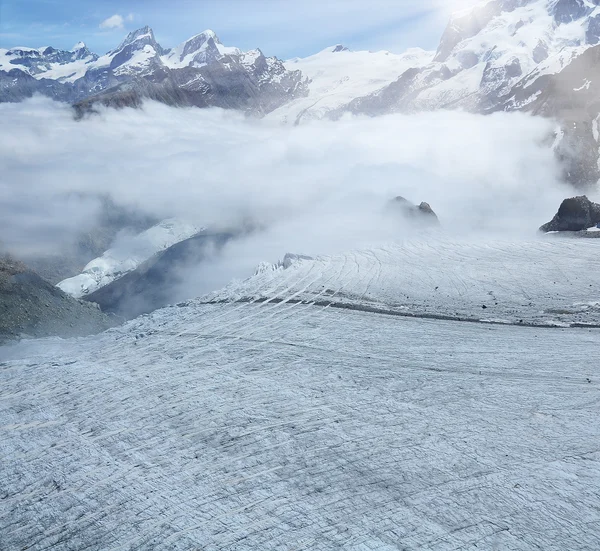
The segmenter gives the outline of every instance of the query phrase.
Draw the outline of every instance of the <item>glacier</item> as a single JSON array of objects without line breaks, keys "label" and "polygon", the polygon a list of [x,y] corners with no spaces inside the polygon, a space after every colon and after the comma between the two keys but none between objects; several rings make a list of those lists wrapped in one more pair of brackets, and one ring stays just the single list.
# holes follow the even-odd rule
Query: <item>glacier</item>
[{"label": "glacier", "polygon": [[[590,242],[556,238],[525,243],[508,241],[464,242],[414,240],[314,259],[295,257],[283,264],[262,265],[255,275],[213,294],[156,311],[92,338],[31,340],[0,348],[0,450],[4,459],[0,503],[0,547],[7,549],[366,549],[594,549],[600,546],[600,513],[597,488],[600,483],[598,343],[598,257]],[[426,318],[426,298],[432,308],[459,307],[465,321]],[[485,322],[480,304],[483,298],[493,311],[492,291],[508,324]],[[566,311],[572,302],[589,308],[584,321]],[[412,317],[391,316],[401,305]],[[573,318],[590,324],[566,323]]]}]

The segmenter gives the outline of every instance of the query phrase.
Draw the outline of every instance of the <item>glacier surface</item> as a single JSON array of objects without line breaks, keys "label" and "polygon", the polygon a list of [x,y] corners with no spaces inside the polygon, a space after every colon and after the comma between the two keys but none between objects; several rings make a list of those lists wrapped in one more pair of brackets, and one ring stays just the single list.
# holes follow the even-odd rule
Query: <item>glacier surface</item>
[{"label": "glacier surface", "polygon": [[[597,549],[600,545],[600,425],[600,384],[597,362],[600,328],[548,326],[548,318],[527,314],[551,303],[558,305],[597,298],[598,257],[590,242],[547,240],[527,247],[497,243],[484,246],[399,244],[313,260],[300,257],[282,267],[263,265],[256,275],[217,294],[160,310],[94,337],[65,341],[54,339],[26,341],[0,349],[0,417],[1,437],[0,547],[4,549],[400,549]],[[438,306],[454,304],[476,319],[482,291],[493,290],[500,302],[514,293],[512,308],[535,327],[402,317],[361,310],[359,306],[384,305],[405,293],[419,294],[439,286]],[[339,308],[341,300],[352,301],[355,309]],[[549,280],[555,295],[544,299]],[[418,300],[412,313],[422,314]]]}]

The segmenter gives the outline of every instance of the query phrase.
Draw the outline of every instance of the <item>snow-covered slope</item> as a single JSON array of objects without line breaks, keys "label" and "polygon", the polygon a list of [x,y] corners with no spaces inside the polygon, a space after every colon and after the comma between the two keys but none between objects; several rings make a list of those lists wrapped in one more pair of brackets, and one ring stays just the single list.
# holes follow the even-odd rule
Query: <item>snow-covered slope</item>
[{"label": "snow-covered slope", "polygon": [[288,71],[276,57],[266,57],[258,48],[244,53],[239,48],[224,46],[213,31],[207,30],[189,39],[174,49],[164,49],[156,40],[152,29],[146,26],[129,33],[119,46],[101,57],[90,53],[81,42],[70,53],[51,49],[14,48],[10,50],[0,50],[0,101],[19,101],[38,93],[57,100],[75,102],[81,112],[86,112],[95,101],[118,107],[140,105],[143,100],[148,98],[175,106],[219,107],[245,110],[257,115],[262,115],[297,97],[305,95],[305,79],[299,71]]},{"label": "snow-covered slope", "polygon": [[93,67],[98,58],[96,54],[91,53],[83,42],[79,42],[69,51],[57,50],[51,47],[35,48],[18,47],[9,49],[0,49],[0,71],[10,71],[14,69],[18,69],[38,79],[51,79],[60,82],[73,82],[84,76],[87,70]]},{"label": "snow-covered slope", "polygon": [[585,240],[540,238],[532,241],[470,240],[456,240],[431,234],[427,239],[409,240],[381,247],[311,260],[291,257],[285,262],[274,265],[262,264],[254,276],[243,282],[235,282],[210,297],[212,301],[303,301],[352,308],[381,311],[403,316],[419,316],[499,323],[566,326],[581,324],[600,325],[600,288],[597,281],[600,265],[597,240]]},{"label": "snow-covered slope", "polygon": [[345,105],[355,98],[367,95],[382,88],[395,80],[409,68],[422,66],[432,61],[434,53],[418,49],[412,49],[399,55],[384,51],[375,52],[361,51],[351,51],[341,45],[337,45],[326,49],[310,57],[293,59],[286,62],[286,68],[290,70],[300,70],[305,77],[309,79],[307,96],[290,102],[273,112],[269,117],[286,122],[298,123],[302,120],[308,120],[312,118],[322,118],[330,111]]},{"label": "snow-covered slope", "polygon": [[237,48],[224,46],[213,30],[207,30],[187,40],[175,48],[174,48],[161,58],[163,63],[170,68],[199,67],[206,65],[219,59],[226,55],[242,55],[241,50]]},{"label": "snow-covered slope", "polygon": [[91,261],[86,265],[81,274],[59,282],[57,286],[65,292],[77,298],[87,295],[134,270],[141,264],[157,253],[200,232],[201,228],[177,219],[168,219],[135,236],[127,238],[122,238],[110,249],[105,252],[102,256]]},{"label": "snow-covered slope", "polygon": [[[262,304],[190,304],[164,309],[98,336],[74,341],[42,340],[0,349],[0,414],[2,462],[1,540],[3,549],[194,549],[276,550],[283,549],[500,549],[560,551],[597,549],[600,545],[600,516],[597,489],[600,485],[598,329],[531,328],[403,318],[315,305],[271,302]],[[341,274],[366,269],[365,258],[350,256]],[[360,271],[360,277],[380,287],[376,269],[373,277]],[[346,278],[332,278],[326,285],[338,290]],[[549,270],[561,257],[558,253],[547,260]],[[510,255],[504,254],[495,266],[500,271]],[[553,269],[568,269],[570,257]]]}]

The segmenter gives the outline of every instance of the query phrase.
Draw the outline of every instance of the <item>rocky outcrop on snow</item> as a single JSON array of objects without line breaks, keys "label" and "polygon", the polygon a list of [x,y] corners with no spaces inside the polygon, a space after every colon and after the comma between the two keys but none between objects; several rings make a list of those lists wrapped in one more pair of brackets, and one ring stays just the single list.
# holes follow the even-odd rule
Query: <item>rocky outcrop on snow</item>
[{"label": "rocky outcrop on snow", "polygon": [[0,344],[9,340],[23,336],[32,337],[58,336],[63,337],[80,336],[100,332],[118,323],[118,318],[105,315],[94,304],[80,301],[68,295],[30,270],[22,263],[5,256],[0,258]]},{"label": "rocky outcrop on snow", "polygon": [[551,221],[540,227],[540,231],[545,232],[576,232],[585,231],[600,224],[600,205],[591,201],[584,195],[565,199],[560,206],[558,212]]},{"label": "rocky outcrop on snow", "polygon": [[386,209],[388,214],[399,215],[405,221],[416,228],[431,227],[439,226],[439,219],[429,204],[423,201],[417,206],[401,196],[397,196],[389,202]]}]

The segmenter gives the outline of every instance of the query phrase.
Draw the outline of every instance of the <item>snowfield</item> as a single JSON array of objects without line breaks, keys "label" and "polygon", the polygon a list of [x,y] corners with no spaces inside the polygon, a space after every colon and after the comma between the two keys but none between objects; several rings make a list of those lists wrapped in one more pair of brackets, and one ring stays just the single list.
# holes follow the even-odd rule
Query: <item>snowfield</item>
[{"label": "snowfield", "polygon": [[600,290],[598,286],[600,263],[598,243],[594,240],[542,237],[528,241],[479,239],[459,240],[433,232],[422,239],[408,239],[383,246],[309,260],[291,256],[284,264],[288,266],[263,264],[252,278],[242,282],[236,282],[210,296],[211,301],[300,301],[326,303],[339,307],[368,309],[400,315],[517,324],[566,326],[582,324],[600,326]]},{"label": "snowfield", "polygon": [[[206,297],[154,312],[96,337],[66,341],[55,339],[28,341],[0,349],[0,412],[2,471],[0,501],[0,548],[5,549],[441,549],[596,549],[600,547],[600,382],[597,363],[599,328],[528,327],[402,317],[334,307],[342,295],[356,302],[396,296],[406,281],[417,298],[430,287],[446,297],[436,304],[476,305],[483,290],[494,290],[500,303],[513,292],[515,306],[526,295],[537,307],[597,297],[598,256],[589,241],[547,240],[526,251],[504,245],[469,247],[444,243],[444,248],[400,245],[315,260],[287,258],[286,268],[263,265],[257,275],[218,294],[221,299],[235,299],[234,288],[255,293],[244,301],[206,304]],[[315,297],[314,288],[330,288],[327,305]],[[528,302],[518,305],[519,315],[535,321]],[[555,296],[542,299],[551,280]],[[312,296],[310,304],[297,301]]]},{"label": "snowfield", "polygon": [[337,45],[305,58],[296,58],[285,62],[285,68],[291,71],[300,70],[309,81],[309,93],[306,97],[295,99],[278,108],[268,115],[270,119],[282,122],[298,124],[305,120],[324,118],[328,112],[343,107],[355,98],[366,96],[386,86],[397,79],[408,69],[423,66],[431,62],[435,52],[429,52],[416,48],[410,49],[402,54],[395,54],[385,51],[374,52],[364,51],[351,51],[344,49],[342,45]]},{"label": "snowfield", "polygon": [[167,219],[137,235],[120,239],[118,243],[101,256],[89,262],[84,268],[81,274],[61,281],[57,285],[63,291],[77,298],[87,295],[134,270],[144,262],[153,256],[175,244],[199,233],[201,229],[185,221],[174,219]]}]

